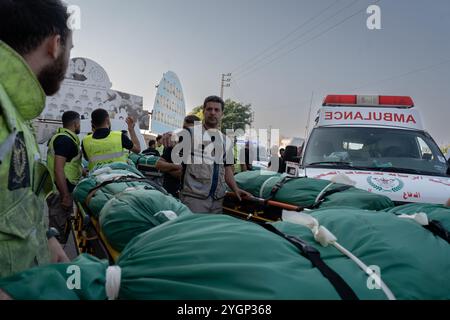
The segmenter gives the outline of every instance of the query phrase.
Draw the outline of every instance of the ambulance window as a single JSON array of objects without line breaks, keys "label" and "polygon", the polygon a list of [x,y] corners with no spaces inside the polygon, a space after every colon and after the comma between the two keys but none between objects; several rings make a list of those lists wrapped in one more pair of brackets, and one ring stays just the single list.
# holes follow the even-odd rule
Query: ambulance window
[{"label": "ambulance window", "polygon": [[417,140],[419,145],[421,158],[427,160],[434,160],[434,157],[432,152],[430,148],[426,142],[420,137],[417,137]]},{"label": "ambulance window", "polygon": [[426,175],[447,176],[447,164],[435,142],[425,133],[414,130],[404,130],[385,128],[355,127],[319,127],[313,129],[307,143],[303,158],[303,166],[340,168],[338,162],[346,162],[341,167],[346,169],[350,166],[367,170],[389,171],[403,173],[415,173]]}]

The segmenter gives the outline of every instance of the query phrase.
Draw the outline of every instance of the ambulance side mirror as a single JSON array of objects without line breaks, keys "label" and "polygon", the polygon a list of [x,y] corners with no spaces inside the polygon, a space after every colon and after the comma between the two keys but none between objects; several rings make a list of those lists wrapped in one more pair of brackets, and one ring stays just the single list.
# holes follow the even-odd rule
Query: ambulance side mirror
[{"label": "ambulance side mirror", "polygon": [[286,171],[285,173],[289,174],[288,175],[297,177],[300,169],[299,163],[295,162],[286,162]]},{"label": "ambulance side mirror", "polygon": [[296,146],[292,146],[290,145],[286,147],[284,156],[284,160],[287,162],[294,162],[298,164],[300,161],[300,159],[298,155],[298,149]]}]

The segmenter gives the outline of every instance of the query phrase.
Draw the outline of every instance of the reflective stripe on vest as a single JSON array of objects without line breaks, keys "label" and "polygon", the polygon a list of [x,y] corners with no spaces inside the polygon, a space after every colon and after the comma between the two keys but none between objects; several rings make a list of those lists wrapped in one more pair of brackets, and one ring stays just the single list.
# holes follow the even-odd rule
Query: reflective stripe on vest
[{"label": "reflective stripe on vest", "polygon": [[124,155],[124,152],[118,152],[116,153],[106,154],[94,156],[91,158],[90,159],[91,161],[96,162],[113,159],[118,158]]},{"label": "reflective stripe on vest", "polygon": [[122,147],[122,131],[111,131],[109,135],[105,138],[101,139],[94,139],[92,135],[86,136],[83,140],[83,147],[86,154],[88,158],[89,164],[88,166],[89,170],[93,170],[97,165],[105,164],[115,162],[127,162],[127,154]]}]

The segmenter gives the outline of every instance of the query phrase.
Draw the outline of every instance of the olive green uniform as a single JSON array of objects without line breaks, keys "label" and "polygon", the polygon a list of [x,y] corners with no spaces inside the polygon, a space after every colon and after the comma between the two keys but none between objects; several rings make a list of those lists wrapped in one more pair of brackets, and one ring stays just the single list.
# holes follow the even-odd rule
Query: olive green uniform
[{"label": "olive green uniform", "polygon": [[45,95],[35,75],[21,56],[0,40],[0,277],[7,276],[34,266],[48,263],[50,258],[46,236],[47,226],[47,221],[44,210],[45,196],[51,187],[51,179],[46,179],[48,172],[41,162],[38,148],[30,121],[41,113],[45,105]]}]

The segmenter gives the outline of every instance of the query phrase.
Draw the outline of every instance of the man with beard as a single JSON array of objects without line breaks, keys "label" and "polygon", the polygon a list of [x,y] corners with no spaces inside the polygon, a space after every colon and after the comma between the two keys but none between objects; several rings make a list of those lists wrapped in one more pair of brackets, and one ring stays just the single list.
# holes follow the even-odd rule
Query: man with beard
[{"label": "man with beard", "polygon": [[45,107],[45,97],[54,95],[59,89],[67,68],[72,47],[72,33],[67,24],[68,16],[66,7],[58,0],[1,0],[0,5],[0,277],[4,277],[38,265],[54,262],[69,261],[57,239],[49,231],[44,209],[47,192],[44,176],[48,172],[40,160],[39,150],[31,126],[31,120],[37,117]]},{"label": "man with beard", "polygon": [[77,135],[80,133],[80,116],[77,112],[71,111],[67,111],[62,115],[63,128],[59,128],[48,144],[47,161],[48,168],[54,184],[54,192],[47,199],[47,203],[49,207],[49,226],[55,228],[60,235],[56,236],[60,243],[65,244],[67,240],[68,233],[65,227],[68,220],[73,212],[73,205],[72,192],[82,176],[82,162],[80,148],[80,141]]},{"label": "man with beard", "polygon": [[234,176],[233,165],[234,165],[233,156],[231,156],[231,163],[227,162],[226,149],[226,137],[221,133],[219,129],[224,112],[224,102],[220,97],[214,96],[210,96],[205,99],[203,106],[203,112],[204,118],[202,132],[202,141],[197,141],[201,144],[196,146],[195,130],[200,128],[194,127],[194,134],[191,152],[191,157],[189,163],[183,165],[183,169],[182,184],[180,194],[180,200],[194,212],[199,213],[222,213],[223,207],[223,202],[226,192],[226,184],[233,191],[239,200],[243,197],[249,197],[251,195],[237,186]]}]

